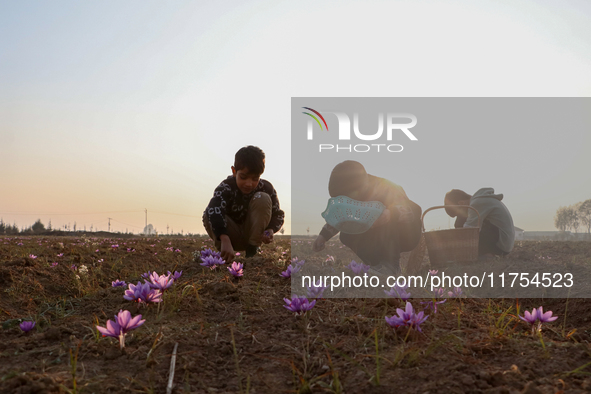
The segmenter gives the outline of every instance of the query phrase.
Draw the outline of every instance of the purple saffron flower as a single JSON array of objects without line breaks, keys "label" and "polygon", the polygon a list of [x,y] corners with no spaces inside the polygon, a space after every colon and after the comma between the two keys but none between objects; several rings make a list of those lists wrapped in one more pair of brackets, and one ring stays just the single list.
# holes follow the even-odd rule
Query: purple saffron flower
[{"label": "purple saffron flower", "polygon": [[161,297],[162,293],[158,290],[151,288],[150,283],[141,284],[141,282],[138,282],[137,285],[129,284],[129,288],[125,292],[124,299],[131,301],[136,301],[140,303],[156,303],[162,301]]},{"label": "purple saffron flower", "polygon": [[461,288],[459,287],[455,287],[453,291],[454,292],[450,291],[448,293],[448,297],[453,298],[458,298],[462,297],[463,292]]},{"label": "purple saffron flower", "polygon": [[290,264],[287,268],[286,271],[281,272],[280,276],[284,277],[285,278],[290,278],[292,274],[296,273],[300,271],[302,267],[303,266],[299,265],[294,266]]},{"label": "purple saffron flower", "polygon": [[533,308],[532,313],[531,313],[527,311],[524,312],[524,316],[519,316],[520,319],[532,325],[533,326],[538,319],[538,310],[535,308]]},{"label": "purple saffron flower", "polygon": [[435,298],[443,298],[445,293],[445,289],[443,288],[436,288],[433,290],[433,294]]},{"label": "purple saffron flower", "polygon": [[388,297],[399,298],[403,301],[406,302],[411,297],[411,293],[406,291],[409,287],[407,285],[403,286],[400,286],[396,285],[390,289],[390,291],[383,290]]},{"label": "purple saffron flower", "polygon": [[208,267],[213,270],[214,269],[219,265],[225,264],[225,261],[219,256],[210,255],[203,258],[202,256],[202,260],[203,262],[199,265],[206,267]]},{"label": "purple saffron flower", "polygon": [[155,272],[153,272],[153,273],[150,277],[150,282],[146,282],[154,289],[158,289],[162,292],[170,287],[171,287],[175,280],[169,277],[171,276],[167,275],[159,275]]},{"label": "purple saffron flower", "polygon": [[177,272],[179,271],[175,271],[173,275],[170,271],[167,271],[167,273],[176,283],[181,276],[183,271]]},{"label": "purple saffron flower", "polygon": [[57,264],[59,263],[55,262],[51,264],[51,267],[55,267],[59,265]]},{"label": "purple saffron flower", "polygon": [[77,266],[74,264],[72,264],[70,268],[73,270],[77,270]]},{"label": "purple saffron flower", "polygon": [[371,267],[362,263],[358,263],[354,260],[352,260],[350,264],[347,267],[351,269],[355,275],[360,275],[363,273],[367,273],[369,270],[370,268]]},{"label": "purple saffron flower", "polygon": [[555,316],[551,316],[553,315],[552,311],[549,311],[545,313],[543,312],[543,308],[541,305],[537,310],[537,316],[540,322],[540,324],[543,323],[555,321],[559,317]]},{"label": "purple saffron flower", "polygon": [[241,263],[233,262],[231,266],[229,267],[227,267],[230,273],[235,277],[239,277],[243,276],[243,264]]},{"label": "purple saffron flower", "polygon": [[305,297],[299,297],[294,295],[291,300],[287,298],[284,298],[284,302],[286,303],[285,308],[295,313],[296,316],[303,314],[310,310],[315,306],[316,300],[314,300],[311,302]]},{"label": "purple saffron flower", "polygon": [[36,323],[35,321],[24,321],[19,324],[20,329],[24,332],[27,333],[33,329],[35,327]]},{"label": "purple saffron flower", "polygon": [[295,257],[291,259],[291,265],[294,266],[296,265],[301,266],[305,263],[305,260],[300,260],[296,257]]},{"label": "purple saffron flower", "polygon": [[535,330],[535,325],[536,321],[538,322],[537,329],[539,332],[541,329],[542,323],[545,323],[554,321],[559,317],[555,316],[552,316],[552,310],[545,313],[543,311],[543,307],[541,306],[538,308],[533,308],[531,314],[527,311],[524,312],[524,316],[519,316],[520,319],[530,324],[532,329],[532,335]]},{"label": "purple saffron flower", "polygon": [[117,316],[115,314],[115,321],[108,320],[105,329],[104,327],[96,326],[97,330],[105,337],[111,337],[118,338],[120,343],[120,348],[123,349],[125,345],[125,335],[130,331],[137,328],[143,324],[146,320],[141,320],[142,314],[132,318],[130,312],[120,310]]},{"label": "purple saffron flower", "polygon": [[429,275],[433,276],[437,274],[438,272],[438,270],[429,270]]},{"label": "purple saffron flower", "polygon": [[142,274],[141,277],[145,279],[149,279],[151,274],[149,273],[151,272],[146,272]]},{"label": "purple saffron flower", "polygon": [[313,285],[309,287],[307,287],[307,297],[310,298],[314,298],[318,299],[323,297],[323,294],[327,287],[328,286],[322,286],[322,281],[319,281],[319,286],[316,286],[315,282],[311,284]]},{"label": "purple saffron flower", "polygon": [[112,281],[112,287],[123,287],[127,286],[126,282],[117,279],[116,281]]},{"label": "purple saffron flower", "polygon": [[403,326],[407,326],[421,332],[420,324],[427,320],[428,316],[424,316],[424,312],[415,313],[413,306],[410,302],[406,302],[406,306],[404,310],[398,307],[396,311],[398,316],[395,315],[391,317],[385,317],[386,322],[393,328],[397,328]]},{"label": "purple saffron flower", "polygon": [[221,259],[221,255],[220,252],[213,251],[212,249],[206,249],[201,251],[201,258],[202,260],[207,257],[209,256],[220,257]]},{"label": "purple saffron flower", "polygon": [[30,253],[29,258],[34,259],[38,258],[37,257],[36,255],[32,254],[31,255]]},{"label": "purple saffron flower", "polygon": [[63,257],[63,253],[61,253],[56,256],[58,257]]}]

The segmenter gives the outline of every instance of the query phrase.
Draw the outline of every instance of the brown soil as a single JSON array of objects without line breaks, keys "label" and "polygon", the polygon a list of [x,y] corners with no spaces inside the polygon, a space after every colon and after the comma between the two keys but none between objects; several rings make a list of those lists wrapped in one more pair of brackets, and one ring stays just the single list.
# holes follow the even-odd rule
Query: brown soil
[{"label": "brown soil", "polygon": [[[386,324],[383,316],[391,316],[402,303],[392,299],[319,299],[309,318],[295,316],[283,307],[283,298],[289,296],[290,281],[279,276],[289,262],[292,253],[306,258],[306,264],[324,261],[329,254],[345,265],[355,256],[338,242],[331,242],[323,253],[310,254],[310,239],[298,239],[291,250],[290,238],[277,238],[274,244],[264,246],[260,255],[252,259],[236,258],[245,265],[243,278],[233,279],[225,268],[211,272],[193,260],[192,252],[212,245],[203,239],[121,239],[58,237],[0,237],[0,393],[39,393],[70,392],[93,393],[166,392],[172,351],[178,342],[173,393],[279,393],[283,392],[406,393],[574,393],[591,391],[590,300],[578,299],[450,299],[422,325],[423,333],[395,331]],[[111,288],[111,281],[119,279],[136,284],[145,270],[161,272],[183,270],[182,278],[166,292],[162,305],[139,306],[123,299],[124,288]],[[507,258],[524,262],[550,255],[556,264],[574,259],[582,263],[591,264],[589,242],[521,242]],[[103,326],[122,308],[143,316],[145,324],[128,335],[123,353],[114,339],[96,337],[96,324]],[[514,313],[518,303],[521,311],[542,305],[560,318],[542,328],[543,344]],[[34,319],[38,325],[26,335],[17,327],[21,319]],[[89,271],[85,274],[79,270],[83,264]]]}]

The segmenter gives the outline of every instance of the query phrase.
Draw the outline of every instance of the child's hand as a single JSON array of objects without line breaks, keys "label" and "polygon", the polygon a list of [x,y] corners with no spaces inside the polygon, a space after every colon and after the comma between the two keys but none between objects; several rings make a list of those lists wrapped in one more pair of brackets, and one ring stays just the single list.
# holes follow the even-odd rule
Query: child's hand
[{"label": "child's hand", "polygon": [[261,238],[263,243],[268,244],[272,242],[273,240],[273,233],[271,230],[268,230],[264,231],[262,238]]},{"label": "child's hand", "polygon": [[326,240],[322,235],[318,235],[312,246],[314,252],[318,252],[324,249],[325,247]]},{"label": "child's hand", "polygon": [[231,242],[229,237],[224,234],[220,236],[221,244],[220,253],[223,260],[227,262],[231,262],[235,255],[236,254],[234,250]]},{"label": "child's hand", "polygon": [[384,209],[384,210],[380,216],[374,223],[372,226],[373,227],[378,227],[384,225],[390,221],[392,215],[389,209]]}]

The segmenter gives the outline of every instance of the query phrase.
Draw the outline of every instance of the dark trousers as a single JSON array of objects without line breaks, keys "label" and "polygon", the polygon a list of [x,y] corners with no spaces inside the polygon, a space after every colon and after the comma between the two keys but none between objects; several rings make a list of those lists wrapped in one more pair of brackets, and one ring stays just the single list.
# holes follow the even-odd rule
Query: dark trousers
[{"label": "dark trousers", "polygon": [[499,240],[499,228],[493,225],[487,220],[485,220],[482,225],[479,235],[479,256],[490,254],[501,256],[507,255],[508,253],[503,251],[496,245]]},{"label": "dark trousers", "polygon": [[417,246],[421,236],[421,216],[422,210],[418,205],[410,200],[409,204],[413,213],[413,220],[409,223],[399,223],[397,214],[393,212],[393,216],[390,223],[377,227],[370,228],[367,232],[360,234],[350,234],[340,233],[340,239],[342,243],[352,249],[364,263],[372,266],[393,263],[397,265],[399,261],[401,252],[411,251]]}]

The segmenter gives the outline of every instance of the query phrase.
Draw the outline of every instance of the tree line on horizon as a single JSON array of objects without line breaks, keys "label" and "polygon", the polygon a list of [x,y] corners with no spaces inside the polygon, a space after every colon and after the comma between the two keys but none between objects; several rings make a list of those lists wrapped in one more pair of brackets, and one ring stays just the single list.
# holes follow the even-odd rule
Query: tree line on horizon
[{"label": "tree line on horizon", "polygon": [[[37,219],[33,225],[25,228],[20,228],[14,223],[11,225],[4,222],[2,218],[0,218],[0,235],[61,235],[66,233],[79,232],[86,233],[86,229],[83,230],[77,229],[75,222],[72,230],[69,225],[64,225],[63,229],[53,229],[50,220],[47,227],[43,224],[41,220]],[[188,233],[184,234],[182,231],[177,233],[166,234],[158,233],[158,236],[164,237],[169,236],[186,236],[190,237],[194,236],[201,237],[208,237],[208,234],[196,234]],[[111,233],[130,235],[134,235],[134,233],[128,231],[124,232],[117,231]],[[280,233],[283,235],[285,230],[281,229]],[[93,232],[93,227],[87,232]]]},{"label": "tree line on horizon", "polygon": [[556,228],[563,232],[569,230],[577,234],[579,228],[583,227],[587,233],[591,233],[591,199],[568,206],[561,206],[556,212],[554,220]]}]

